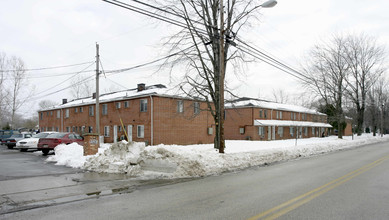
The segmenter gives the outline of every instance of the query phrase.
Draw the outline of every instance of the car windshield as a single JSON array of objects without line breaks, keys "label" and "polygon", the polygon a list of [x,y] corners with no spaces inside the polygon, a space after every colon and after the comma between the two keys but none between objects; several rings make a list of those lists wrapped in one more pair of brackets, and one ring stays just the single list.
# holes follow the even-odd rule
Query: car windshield
[{"label": "car windshield", "polygon": [[10,138],[10,139],[15,138],[23,138],[23,135],[21,134],[13,134]]},{"label": "car windshield", "polygon": [[48,136],[50,134],[48,133],[39,133],[32,136],[34,138],[44,138]]},{"label": "car windshield", "polygon": [[47,138],[60,138],[64,137],[67,133],[55,133],[48,135]]}]

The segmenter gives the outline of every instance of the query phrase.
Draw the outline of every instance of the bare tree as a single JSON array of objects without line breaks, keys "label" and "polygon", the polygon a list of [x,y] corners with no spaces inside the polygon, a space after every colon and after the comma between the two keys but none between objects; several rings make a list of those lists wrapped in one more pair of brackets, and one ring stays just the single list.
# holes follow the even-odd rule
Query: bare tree
[{"label": "bare tree", "polygon": [[43,100],[39,102],[39,109],[42,110],[44,110],[55,106],[59,103],[57,103],[51,100]]},{"label": "bare tree", "polygon": [[273,98],[275,102],[280,103],[286,104],[289,100],[289,96],[285,91],[281,89],[275,90],[273,88]]},{"label": "bare tree", "polygon": [[71,80],[71,86],[70,90],[71,96],[75,99],[81,98],[84,97],[91,96],[94,91],[95,91],[95,87],[91,81],[85,80],[88,78],[83,77],[83,76],[79,74]]},{"label": "bare tree", "polygon": [[7,89],[8,94],[5,100],[7,100],[11,115],[11,125],[14,126],[15,118],[17,110],[25,103],[30,96],[31,96],[32,92],[26,90],[28,83],[26,79],[25,69],[25,65],[22,59],[18,57],[13,56],[8,60],[7,65],[10,70],[8,71],[9,75],[9,80],[8,78],[9,85]]},{"label": "bare tree", "polygon": [[[271,7],[277,2],[269,1],[261,5],[257,1],[243,0],[166,0],[163,1],[152,1],[160,8],[164,10],[164,15],[169,16],[175,16],[175,20],[181,21],[181,29],[177,33],[166,39],[164,46],[168,48],[168,54],[176,54],[166,62],[172,70],[177,67],[185,66],[185,75],[180,87],[189,97],[196,98],[203,98],[208,104],[208,109],[213,117],[215,124],[215,148],[219,149],[219,153],[224,153],[224,103],[224,93],[230,93],[229,89],[223,90],[226,86],[226,73],[235,73],[239,71],[241,67],[242,61],[247,61],[242,50],[238,49],[235,40],[242,42],[237,36],[244,27],[250,27],[249,21],[254,21],[259,14],[258,8],[263,7]],[[227,62],[233,68],[227,71]]]},{"label": "bare tree", "polygon": [[0,126],[3,125],[4,115],[6,109],[5,102],[5,89],[3,85],[3,83],[5,79],[4,74],[5,76],[6,64],[6,57],[5,53],[0,52]]},{"label": "bare tree", "polygon": [[344,46],[346,51],[346,59],[350,68],[350,76],[346,80],[348,84],[347,94],[353,102],[357,111],[357,131],[358,135],[361,135],[363,128],[364,117],[366,105],[367,94],[368,92],[380,77],[385,70],[384,63],[386,57],[385,47],[377,43],[376,39],[365,34],[358,35],[349,35]]},{"label": "bare tree", "polygon": [[342,123],[344,122],[344,118],[342,105],[343,103],[342,99],[346,86],[346,80],[348,73],[350,67],[345,58],[345,49],[343,45],[345,44],[345,38],[341,36],[334,36],[329,42],[316,45],[310,52],[310,59],[309,57],[305,69],[307,79],[304,84],[308,90],[316,94],[320,99],[324,101],[324,105],[328,107],[333,106],[335,113],[335,117],[334,119],[338,127],[338,138],[342,138]]},{"label": "bare tree", "polygon": [[383,123],[382,119],[383,109],[388,100],[389,85],[386,79],[382,77],[381,76],[369,91],[367,95],[367,106],[366,110],[367,114],[365,117],[366,122],[365,122],[367,126],[372,127],[374,137],[375,136],[378,129],[382,132],[383,128],[381,127],[381,123]]}]

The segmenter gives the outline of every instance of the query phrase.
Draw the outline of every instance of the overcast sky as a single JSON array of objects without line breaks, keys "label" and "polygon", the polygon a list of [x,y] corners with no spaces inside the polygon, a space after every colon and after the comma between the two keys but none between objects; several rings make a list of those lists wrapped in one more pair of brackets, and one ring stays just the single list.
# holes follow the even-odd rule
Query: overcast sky
[{"label": "overcast sky", "polygon": [[[0,51],[10,56],[18,56],[24,60],[27,69],[59,66],[95,61],[95,43],[99,42],[101,59],[104,69],[109,70],[130,67],[151,61],[161,57],[161,39],[168,34],[171,28],[160,23],[155,23],[152,19],[98,0],[1,0],[0,15]],[[274,8],[262,9],[261,22],[239,36],[294,68],[299,68],[304,56],[313,45],[336,34],[343,33],[366,33],[377,38],[381,44],[387,45],[389,41],[389,0],[323,0],[319,1],[305,0],[279,0]],[[264,63],[247,64],[246,73],[230,84],[238,95],[271,99],[273,91],[281,89],[292,95],[302,92],[297,80],[291,76]],[[92,76],[95,69],[94,65],[86,64],[72,67],[28,72],[28,80],[34,92],[32,99],[19,112],[26,116],[35,114],[39,101],[47,99],[60,103],[63,98],[72,99],[69,90],[63,89],[70,85],[70,81],[65,81],[77,72],[86,69],[92,72],[83,73],[84,77]],[[101,80],[102,86],[101,93],[110,89],[122,90],[126,88],[135,88],[137,83],[155,84],[160,83],[168,85],[171,81],[168,74],[163,72],[153,75],[157,66],[150,67],[108,76]]]}]

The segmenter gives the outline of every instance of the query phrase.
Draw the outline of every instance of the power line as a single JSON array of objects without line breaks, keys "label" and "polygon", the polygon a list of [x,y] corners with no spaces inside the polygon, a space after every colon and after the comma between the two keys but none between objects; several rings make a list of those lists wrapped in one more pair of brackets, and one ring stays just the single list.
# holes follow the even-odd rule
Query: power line
[{"label": "power line", "polygon": [[[104,1],[111,4],[130,10],[150,17],[169,23],[180,27],[186,29],[192,30],[203,34],[208,35],[208,32],[203,30],[192,27],[188,27],[186,23],[181,22],[170,18],[165,16],[160,15],[146,10],[135,6],[118,1],[114,0],[102,0]],[[190,22],[199,23],[194,21],[193,21],[180,15],[175,14],[159,8],[157,8],[157,9],[182,18],[185,20],[192,21]]]},{"label": "power line", "polygon": [[239,39],[236,40],[240,42],[249,48],[248,50],[249,50],[255,53],[260,56],[264,57],[264,58],[269,60],[277,65],[282,66],[280,67],[285,68],[300,76],[304,78],[308,78],[306,76],[293,68],[286,64],[285,64],[277,59],[272,57],[269,55],[250,45],[246,43]]},{"label": "power line", "polygon": [[141,64],[126,68],[114,70],[105,71],[105,73],[112,73],[108,75],[111,75],[117,74],[123,72],[124,72],[135,69],[143,67],[169,58],[177,55],[187,50],[188,50],[195,46],[193,45],[192,45],[180,51],[166,56],[152,61]]},{"label": "power line", "polygon": [[28,71],[45,70],[61,68],[76,66],[87,64],[91,63],[92,62],[95,62],[93,61],[90,62],[86,62],[82,63],[67,65],[60,66],[48,67],[37,68],[27,69],[8,70],[0,70],[0,72],[4,72],[21,71]]},{"label": "power line", "polygon": [[45,90],[39,93],[43,93],[48,91],[62,84],[71,79],[83,71],[90,67],[94,64],[94,62],[92,63],[82,70],[76,73],[67,79],[58,84],[54,85],[56,86],[50,87],[50,88]]},{"label": "power line", "polygon": [[241,46],[237,46],[237,48],[243,52],[248,54],[276,68],[292,76],[301,80],[302,81],[307,82],[306,76],[305,78],[304,78],[288,70],[281,66],[276,64],[277,63],[271,63],[273,62],[265,59],[266,58],[261,57],[256,54],[254,54],[250,51]]}]

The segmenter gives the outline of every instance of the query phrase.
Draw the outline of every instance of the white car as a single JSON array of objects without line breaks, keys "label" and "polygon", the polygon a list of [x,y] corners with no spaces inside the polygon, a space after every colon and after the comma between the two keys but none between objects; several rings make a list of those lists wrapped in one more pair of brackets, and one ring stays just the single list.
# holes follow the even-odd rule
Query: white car
[{"label": "white car", "polygon": [[38,147],[37,146],[40,138],[44,138],[50,134],[55,133],[59,133],[57,132],[43,132],[34,135],[30,138],[26,139],[23,139],[17,142],[16,145],[15,149],[20,149],[20,151],[24,152],[30,149],[31,150],[37,150]]}]

